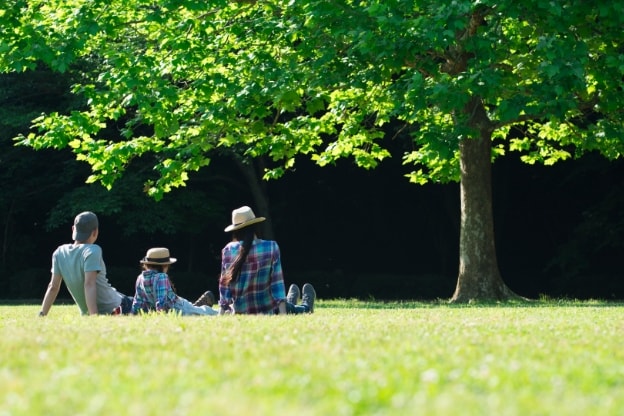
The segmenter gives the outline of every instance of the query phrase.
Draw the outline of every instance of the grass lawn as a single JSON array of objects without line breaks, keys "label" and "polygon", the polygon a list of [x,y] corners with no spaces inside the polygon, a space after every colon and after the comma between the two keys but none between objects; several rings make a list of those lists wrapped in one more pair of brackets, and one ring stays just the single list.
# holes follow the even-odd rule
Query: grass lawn
[{"label": "grass lawn", "polygon": [[54,305],[48,317],[38,318],[39,305],[0,305],[0,415],[281,415],[609,415],[624,414],[624,304],[600,302],[572,302],[542,301],[527,305],[473,305],[460,307],[439,303],[390,303],[335,300],[318,302],[315,314],[304,316],[252,316],[184,317],[169,315],[81,317],[75,305]]}]

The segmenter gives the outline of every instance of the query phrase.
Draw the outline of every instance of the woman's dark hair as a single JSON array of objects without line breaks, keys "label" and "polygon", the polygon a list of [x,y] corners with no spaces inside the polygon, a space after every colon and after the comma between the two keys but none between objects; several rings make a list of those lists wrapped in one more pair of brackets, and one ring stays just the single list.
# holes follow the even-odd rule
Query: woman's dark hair
[{"label": "woman's dark hair", "polygon": [[221,283],[225,285],[229,284],[231,282],[236,282],[241,273],[242,267],[245,262],[248,255],[256,233],[256,225],[252,225],[238,230],[233,231],[232,235],[233,239],[241,242],[242,246],[240,251],[234,261],[226,272],[224,276],[221,277]]}]

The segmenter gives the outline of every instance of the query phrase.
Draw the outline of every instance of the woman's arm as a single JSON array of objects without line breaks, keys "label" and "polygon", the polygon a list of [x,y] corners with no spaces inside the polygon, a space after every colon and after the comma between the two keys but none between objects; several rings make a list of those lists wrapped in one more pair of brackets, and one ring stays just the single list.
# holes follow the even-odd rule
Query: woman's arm
[{"label": "woman's arm", "polygon": [[281,257],[279,247],[276,242],[273,242],[272,253],[272,258],[270,282],[270,289],[273,300],[279,309],[279,313],[282,313],[281,306],[285,307],[286,294],[281,261]]},{"label": "woman's arm", "polygon": [[280,315],[284,314],[284,316],[287,312],[286,307],[286,301],[284,300],[282,301],[280,301],[279,304],[278,308],[279,312]]}]

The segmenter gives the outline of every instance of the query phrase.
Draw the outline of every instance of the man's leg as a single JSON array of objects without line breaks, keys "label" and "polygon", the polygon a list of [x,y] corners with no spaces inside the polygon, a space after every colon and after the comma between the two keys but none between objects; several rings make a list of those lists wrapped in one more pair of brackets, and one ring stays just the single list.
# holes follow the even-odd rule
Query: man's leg
[{"label": "man's leg", "polygon": [[121,309],[121,313],[125,315],[126,314],[131,314],[133,299],[133,297],[128,296],[121,294],[121,303],[120,305]]}]

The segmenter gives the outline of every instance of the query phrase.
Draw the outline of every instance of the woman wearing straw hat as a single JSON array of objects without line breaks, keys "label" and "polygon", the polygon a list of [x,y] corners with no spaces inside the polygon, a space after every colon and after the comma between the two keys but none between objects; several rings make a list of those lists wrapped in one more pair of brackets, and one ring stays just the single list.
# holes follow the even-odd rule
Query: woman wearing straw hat
[{"label": "woman wearing straw hat", "polygon": [[167,273],[171,264],[175,263],[177,259],[170,256],[168,248],[150,248],[145,257],[139,262],[143,265],[143,270],[137,278],[135,286],[135,294],[132,306],[132,312],[135,313],[154,311],[160,312],[175,311],[183,315],[217,315],[219,311],[212,309],[211,305],[197,306],[176,294]]},{"label": "woman wearing straw hat", "polygon": [[220,314],[235,313],[240,314],[313,313],[316,294],[312,285],[306,283],[303,287],[301,304],[297,305],[300,292],[296,285],[291,285],[286,297],[279,247],[276,242],[271,240],[262,240],[257,237],[256,225],[266,219],[262,217],[256,217],[251,208],[246,205],[232,211],[232,224],[225,228],[225,232],[232,232],[232,240],[222,250],[221,276],[219,281],[220,307]]}]

